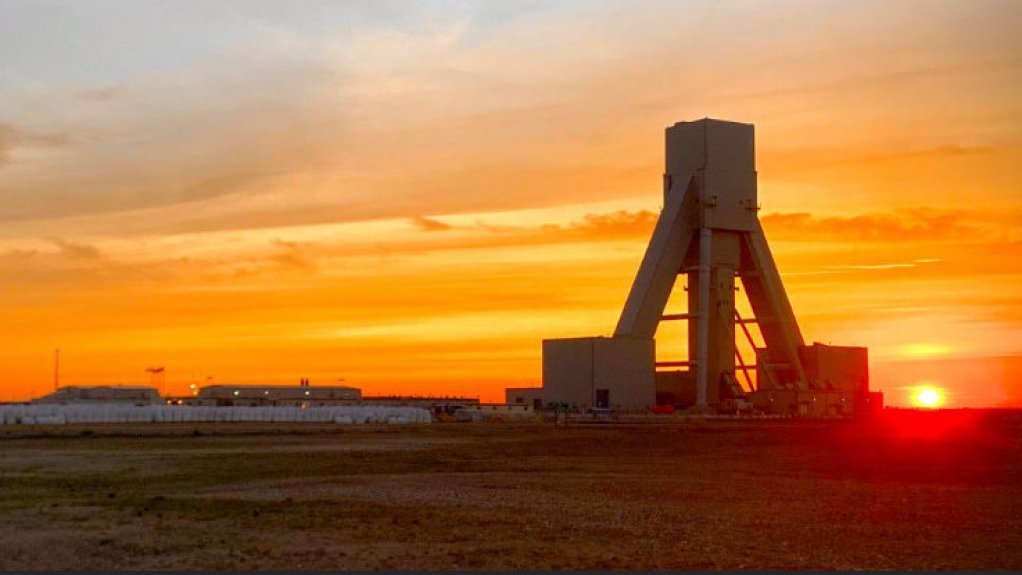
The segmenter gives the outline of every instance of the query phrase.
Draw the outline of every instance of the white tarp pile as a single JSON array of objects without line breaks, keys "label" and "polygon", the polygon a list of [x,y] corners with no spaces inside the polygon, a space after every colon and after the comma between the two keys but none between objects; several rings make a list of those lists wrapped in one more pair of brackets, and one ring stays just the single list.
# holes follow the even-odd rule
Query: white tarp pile
[{"label": "white tarp pile", "polygon": [[297,422],[351,424],[393,424],[430,423],[432,419],[430,412],[424,408],[380,406],[319,406],[306,408],[278,406],[240,407],[188,406],[139,406],[119,404],[92,404],[46,405],[0,405],[0,424],[35,424],[44,425],[90,423],[152,423],[175,422]]}]

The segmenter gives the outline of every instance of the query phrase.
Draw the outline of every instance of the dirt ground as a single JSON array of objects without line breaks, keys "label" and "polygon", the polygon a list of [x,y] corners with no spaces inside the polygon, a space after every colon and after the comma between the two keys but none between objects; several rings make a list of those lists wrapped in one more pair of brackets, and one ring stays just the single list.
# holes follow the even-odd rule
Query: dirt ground
[{"label": "dirt ground", "polygon": [[478,569],[501,570],[592,569],[889,569],[1022,569],[1022,416],[1017,412],[894,413],[867,422],[766,420],[738,421],[663,420],[659,423],[575,423],[558,429],[549,424],[440,424],[402,427],[276,426],[242,424],[0,428],[0,569]]}]

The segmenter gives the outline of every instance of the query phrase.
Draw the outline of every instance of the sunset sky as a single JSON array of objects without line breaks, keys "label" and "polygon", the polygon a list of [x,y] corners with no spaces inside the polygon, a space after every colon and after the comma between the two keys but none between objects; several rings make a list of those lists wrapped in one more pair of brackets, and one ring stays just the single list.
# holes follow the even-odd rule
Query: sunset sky
[{"label": "sunset sky", "polygon": [[375,393],[464,394],[502,401],[504,386],[540,385],[540,339],[611,333],[660,208],[664,128],[676,121],[712,117],[756,124],[761,216],[806,340],[869,347],[873,382],[893,404],[907,404],[912,386],[938,385],[954,407],[1022,404],[1022,1],[607,2],[105,1],[3,0],[0,14],[0,401],[24,399],[53,389],[53,349],[62,349],[62,384],[148,383],[147,366],[167,366],[167,392],[185,393],[190,383],[338,382]]}]

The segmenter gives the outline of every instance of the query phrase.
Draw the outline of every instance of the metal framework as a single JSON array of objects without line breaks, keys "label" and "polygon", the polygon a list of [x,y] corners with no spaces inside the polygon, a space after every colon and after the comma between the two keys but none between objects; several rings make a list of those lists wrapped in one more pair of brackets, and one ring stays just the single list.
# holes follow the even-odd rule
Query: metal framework
[{"label": "metal framework", "polygon": [[[612,337],[559,338],[543,340],[543,388],[534,394],[547,402],[561,402],[578,409],[611,407],[627,411],[642,411],[662,402],[680,406],[733,412],[751,408],[764,412],[804,415],[844,415],[860,409],[877,409],[883,399],[868,390],[868,361],[866,348],[824,346],[818,343],[806,346],[758,217],[757,182],[753,125],[705,119],[676,124],[666,129],[666,167],[664,177],[664,205]],[[683,361],[657,360],[655,336],[661,322],[687,321],[688,358]],[[666,306],[680,275],[687,278],[687,312],[665,314]],[[749,300],[752,316],[742,318],[735,305],[737,282]],[[755,356],[747,360],[736,343],[736,329],[741,329]]]},{"label": "metal framework", "polygon": [[[718,404],[737,382],[736,369],[743,372],[749,391],[753,391],[750,370],[756,370],[758,381],[789,388],[806,388],[806,380],[797,351],[805,344],[757,215],[758,210],[753,125],[707,119],[678,123],[667,129],[667,169],[664,179],[665,204],[613,336],[617,337],[653,338],[661,321],[688,320],[689,361],[681,362],[657,362],[655,367],[687,367],[695,371],[697,407]],[[688,312],[683,314],[663,314],[679,274],[688,274]],[[742,319],[735,308],[735,278],[741,278],[755,317]],[[735,325],[740,326],[759,356],[753,364],[746,364],[735,344]],[[749,322],[758,324],[765,345],[757,347],[748,328]]]}]

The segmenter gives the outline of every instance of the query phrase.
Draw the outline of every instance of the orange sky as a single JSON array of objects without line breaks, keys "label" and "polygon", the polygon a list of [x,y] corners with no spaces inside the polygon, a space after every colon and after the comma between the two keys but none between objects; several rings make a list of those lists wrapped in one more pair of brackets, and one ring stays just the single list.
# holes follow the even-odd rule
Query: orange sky
[{"label": "orange sky", "polygon": [[147,366],[167,366],[167,391],[179,393],[211,376],[218,382],[335,383],[339,377],[369,393],[458,393],[499,401],[504,385],[539,385],[541,338],[610,334],[660,207],[664,126],[706,116],[756,123],[762,218],[806,340],[870,347],[873,382],[895,404],[906,404],[911,385],[945,387],[949,406],[1022,405],[1022,39],[1022,5],[1016,2],[692,3],[415,3],[297,3],[287,12],[274,3],[157,3],[107,2],[57,5],[11,0],[0,7],[0,134],[0,401],[26,398],[51,389],[53,348],[62,348],[64,384],[147,383]]}]

